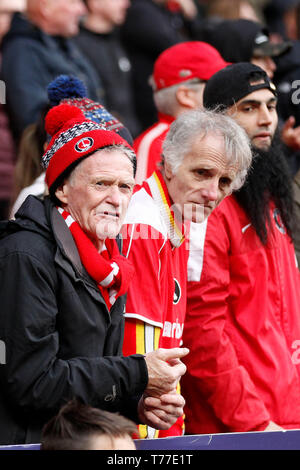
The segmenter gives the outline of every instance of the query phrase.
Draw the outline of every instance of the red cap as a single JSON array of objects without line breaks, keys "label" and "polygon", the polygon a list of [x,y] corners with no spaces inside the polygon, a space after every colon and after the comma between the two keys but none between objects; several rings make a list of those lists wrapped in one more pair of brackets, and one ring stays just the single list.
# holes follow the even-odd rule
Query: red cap
[{"label": "red cap", "polygon": [[177,44],[167,49],[160,54],[154,65],[153,78],[156,91],[185,81],[197,78],[206,81],[213,75],[220,70],[229,65],[214,47],[207,43],[198,41],[190,41]]}]

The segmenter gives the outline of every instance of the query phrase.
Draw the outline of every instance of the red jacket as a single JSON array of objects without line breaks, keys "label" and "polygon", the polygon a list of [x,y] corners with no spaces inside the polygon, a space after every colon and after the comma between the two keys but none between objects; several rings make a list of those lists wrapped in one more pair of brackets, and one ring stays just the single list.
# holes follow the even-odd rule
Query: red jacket
[{"label": "red jacket", "polygon": [[174,119],[173,117],[159,113],[159,121],[146,130],[134,140],[134,144],[133,146],[137,156],[137,170],[135,179],[138,184],[142,184],[147,178],[151,176],[153,172],[158,170],[158,164],[161,160],[162,146],[163,141]]},{"label": "red jacket", "polygon": [[[233,431],[240,432],[264,429],[270,420],[286,428],[300,428],[300,278],[300,274],[296,266],[294,247],[286,233],[276,209],[270,205],[272,223],[267,246],[263,246],[243,209],[239,205],[233,195],[226,198],[201,226],[202,234],[190,234],[199,247],[191,247],[189,263],[188,306],[183,339],[184,345],[190,348],[190,353],[186,358],[188,372],[182,379],[182,393],[186,401],[186,432],[190,434]],[[206,230],[204,248],[200,244]]]},{"label": "red jacket", "polygon": [[[125,330],[123,348],[123,352],[125,356],[133,354],[145,354],[160,347],[168,349],[182,345],[182,335],[186,310],[186,293],[188,252],[184,233],[188,233],[189,223],[183,225],[176,220],[171,209],[172,205],[163,176],[160,172],[155,172],[141,187],[137,187],[129,205],[122,229],[123,241],[123,254],[131,260],[135,268],[135,276],[128,289],[125,315]],[[157,432],[151,428],[143,426],[139,428],[141,437],[146,437],[150,438],[183,435],[183,416],[169,429]]]}]

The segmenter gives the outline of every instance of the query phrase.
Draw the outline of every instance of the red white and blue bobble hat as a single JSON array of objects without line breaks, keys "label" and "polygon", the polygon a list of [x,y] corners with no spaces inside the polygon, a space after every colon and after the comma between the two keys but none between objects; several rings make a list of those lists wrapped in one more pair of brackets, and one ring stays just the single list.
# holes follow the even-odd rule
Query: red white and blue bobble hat
[{"label": "red white and blue bobble hat", "polygon": [[133,140],[131,133],[126,127],[101,104],[92,100],[87,97],[87,90],[83,82],[77,77],[73,75],[59,75],[48,85],[47,90],[49,102],[52,107],[62,104],[68,104],[80,108],[86,118],[97,123],[102,125],[105,129],[114,131],[119,134],[132,146]]},{"label": "red white and blue bobble hat", "polygon": [[79,108],[66,104],[62,104],[52,108],[45,117],[45,126],[46,132],[52,136],[51,140],[42,158],[42,164],[46,171],[45,180],[49,190],[50,194],[54,194],[56,189],[63,180],[75,167],[79,162],[101,149],[113,145],[122,145],[128,148],[132,153],[133,170],[135,175],[136,160],[134,151],[127,141],[114,131],[107,130],[101,125],[87,119]]}]

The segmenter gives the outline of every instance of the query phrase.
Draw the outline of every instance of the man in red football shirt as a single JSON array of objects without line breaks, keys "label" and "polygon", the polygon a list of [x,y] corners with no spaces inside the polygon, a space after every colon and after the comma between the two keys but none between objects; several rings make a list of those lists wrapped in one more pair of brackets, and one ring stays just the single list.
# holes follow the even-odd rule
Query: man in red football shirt
[{"label": "man in red football shirt", "polygon": [[[229,117],[206,111],[194,110],[183,114],[173,123],[163,145],[163,158],[161,171],[157,170],[142,185],[137,187],[130,203],[122,231],[124,242],[123,254],[133,262],[136,272],[128,291],[125,316],[125,333],[123,353],[127,355],[138,353],[145,354],[158,348],[171,348],[181,345],[186,309],[186,297],[189,221],[201,223],[222,200],[233,190],[241,185],[251,161],[251,152],[245,131]],[[162,433],[146,426],[140,428],[141,437],[159,437],[183,434],[183,419],[180,419],[168,432]]]}]

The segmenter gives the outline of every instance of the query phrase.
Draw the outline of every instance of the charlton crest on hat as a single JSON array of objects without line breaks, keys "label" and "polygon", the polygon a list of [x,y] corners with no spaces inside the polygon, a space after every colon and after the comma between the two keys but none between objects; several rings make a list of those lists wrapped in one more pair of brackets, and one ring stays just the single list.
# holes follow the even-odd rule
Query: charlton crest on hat
[{"label": "charlton crest on hat", "polygon": [[85,137],[81,139],[76,143],[75,148],[76,151],[82,153],[80,152],[85,152],[89,150],[94,144],[94,140],[90,137]]}]

